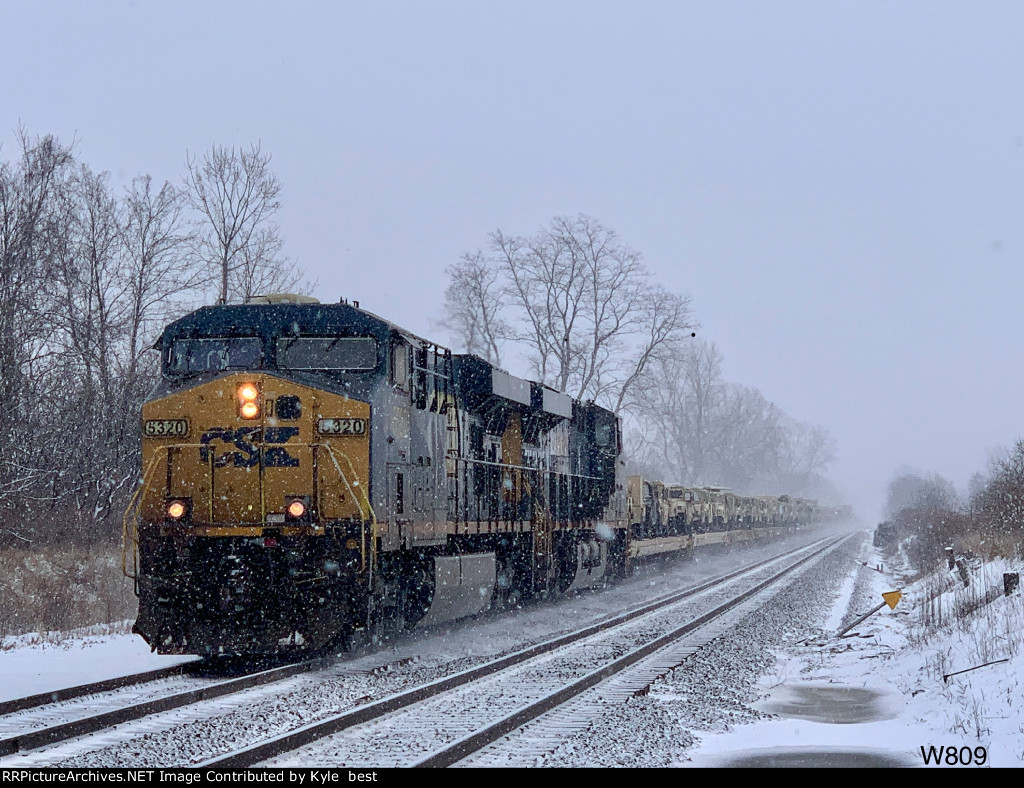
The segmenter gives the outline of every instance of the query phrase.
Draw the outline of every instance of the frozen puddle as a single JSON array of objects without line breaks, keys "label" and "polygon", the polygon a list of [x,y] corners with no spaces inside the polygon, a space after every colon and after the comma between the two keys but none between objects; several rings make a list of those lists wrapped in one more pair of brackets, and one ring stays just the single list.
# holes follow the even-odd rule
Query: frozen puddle
[{"label": "frozen puddle", "polygon": [[867,749],[834,749],[822,747],[784,749],[754,750],[738,753],[734,757],[716,759],[715,766],[739,768],[892,768],[918,766],[906,756],[886,751]]},{"label": "frozen puddle", "polygon": [[798,682],[774,687],[768,696],[752,705],[761,711],[773,715],[775,719],[738,727],[717,742],[720,752],[697,753],[691,765],[702,766],[752,768],[779,767],[867,768],[913,767],[921,765],[904,752],[895,752],[887,747],[899,740],[893,727],[902,707],[902,697],[883,688],[869,688],[822,682]]},{"label": "frozen puddle", "polygon": [[761,711],[787,718],[800,719],[830,724],[854,724],[880,721],[896,717],[899,709],[892,696],[873,689],[835,684],[800,683],[781,685],[773,689],[768,696],[753,705]]}]

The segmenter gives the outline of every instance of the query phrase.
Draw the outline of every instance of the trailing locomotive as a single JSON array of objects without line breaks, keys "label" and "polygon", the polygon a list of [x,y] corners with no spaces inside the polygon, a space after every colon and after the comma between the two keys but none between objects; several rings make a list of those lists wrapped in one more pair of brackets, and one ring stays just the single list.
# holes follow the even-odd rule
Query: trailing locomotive
[{"label": "trailing locomotive", "polygon": [[296,649],[317,650],[344,642],[356,631],[380,632],[453,620],[528,596],[582,588],[628,572],[631,560],[644,554],[689,548],[711,541],[709,534],[748,533],[810,516],[810,511],[781,520],[782,498],[741,509],[728,491],[692,490],[653,495],[651,483],[625,476],[619,422],[613,412],[503,371],[474,356],[457,355],[349,303],[325,304],[299,296],[268,296],[240,305],[206,306],[168,325],[156,346],[161,353],[162,379],[142,411],[142,482],[125,516],[125,572],[135,578],[140,610],[134,629],[159,653],[257,654]]}]

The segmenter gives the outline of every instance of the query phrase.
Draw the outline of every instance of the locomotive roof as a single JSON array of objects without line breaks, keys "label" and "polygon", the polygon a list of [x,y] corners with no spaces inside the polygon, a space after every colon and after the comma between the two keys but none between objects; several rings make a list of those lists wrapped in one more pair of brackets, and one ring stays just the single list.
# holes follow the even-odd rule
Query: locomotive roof
[{"label": "locomotive roof", "polygon": [[340,330],[366,332],[380,337],[391,331],[396,331],[410,338],[422,339],[414,334],[372,313],[346,302],[332,303],[254,302],[252,303],[204,306],[170,323],[164,330],[161,340],[168,336],[245,336],[254,334],[264,336],[294,333],[328,334]]},{"label": "locomotive roof", "polygon": [[[166,326],[156,347],[160,348],[169,338],[182,337],[262,336],[269,337],[298,333],[311,334],[330,334],[337,331],[356,332],[383,338],[393,331],[409,339],[440,346],[349,302],[323,303],[312,300],[301,302],[291,297],[287,300],[266,301],[262,299],[242,304],[225,304],[205,306],[187,314]],[[476,356],[455,354],[467,371],[471,369],[479,373],[482,366],[494,374],[486,376],[489,389],[497,379],[505,396],[515,388],[517,383],[526,385],[520,397],[524,404],[531,403],[531,386],[536,388],[536,395],[542,399],[534,407],[562,415],[567,406],[560,398],[564,398],[580,407],[613,413],[591,401],[577,401],[542,384],[520,379]]]}]

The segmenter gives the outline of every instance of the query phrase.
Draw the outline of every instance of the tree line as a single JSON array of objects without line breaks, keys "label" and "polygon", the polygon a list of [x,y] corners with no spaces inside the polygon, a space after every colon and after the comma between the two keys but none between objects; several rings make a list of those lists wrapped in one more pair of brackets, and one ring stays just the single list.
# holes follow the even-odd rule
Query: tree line
[{"label": "tree line", "polygon": [[121,517],[139,475],[139,411],[160,375],[157,354],[149,352],[163,325],[185,312],[212,301],[239,302],[249,295],[301,288],[302,271],[282,254],[282,240],[274,218],[279,206],[280,183],[270,170],[270,156],[254,145],[242,150],[215,146],[203,155],[187,155],[181,181],[158,183],[144,174],[117,190],[106,172],[94,172],[69,145],[52,136],[33,136],[20,129],[13,154],[0,158],[0,399],[4,411],[0,427],[0,546],[66,542],[98,543],[119,534]]},{"label": "tree line", "polygon": [[977,552],[1017,559],[1024,557],[1024,439],[1018,439],[1010,450],[998,454],[991,460],[987,471],[973,474],[963,495],[959,494],[952,482],[938,474],[929,475],[910,470],[899,471],[889,483],[886,505],[886,518],[894,526],[900,548],[915,567],[925,571],[946,558],[946,549],[952,547],[956,553]]},{"label": "tree line", "polygon": [[[150,350],[164,324],[201,304],[242,302],[249,295],[313,289],[295,262],[283,255],[283,240],[275,220],[282,188],[259,144],[242,149],[214,146],[204,154],[186,154],[181,178],[160,183],[142,174],[121,188],[80,160],[72,144],[19,130],[12,155],[0,155],[0,404],[0,545],[101,542],[119,535],[121,518],[139,475],[139,410],[159,376],[158,358]],[[501,366],[508,357],[527,365],[529,375],[579,399],[592,399],[623,414],[628,427],[627,445],[633,469],[670,482],[729,485],[741,493],[815,494],[834,455],[834,443],[822,428],[796,422],[752,388],[723,381],[719,350],[696,335],[691,300],[656,283],[639,255],[595,218],[559,217],[530,236],[492,232],[487,248],[468,253],[449,270],[444,322],[463,348]]]},{"label": "tree line", "polygon": [[638,252],[624,243],[615,232],[590,216],[557,217],[531,235],[514,235],[499,229],[489,234],[487,246],[466,253],[449,268],[443,321],[457,347],[499,365],[512,362],[525,367],[526,374],[578,399],[590,399],[622,414],[627,432],[626,445],[631,471],[675,483],[729,486],[743,494],[784,493],[834,498],[836,494],[824,475],[835,456],[835,443],[824,428],[794,420],[754,388],[724,381],[721,371],[722,354],[713,343],[697,337],[691,298],[668,291],[654,279]]}]

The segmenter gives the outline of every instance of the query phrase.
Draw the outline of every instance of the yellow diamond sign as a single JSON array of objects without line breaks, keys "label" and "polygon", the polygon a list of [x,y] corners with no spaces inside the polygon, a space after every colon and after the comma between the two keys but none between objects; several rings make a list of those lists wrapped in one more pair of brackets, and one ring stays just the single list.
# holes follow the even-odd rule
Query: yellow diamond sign
[{"label": "yellow diamond sign", "polygon": [[900,590],[881,593],[885,602],[891,609],[895,609],[902,597],[902,594]]}]

